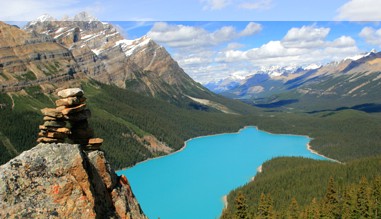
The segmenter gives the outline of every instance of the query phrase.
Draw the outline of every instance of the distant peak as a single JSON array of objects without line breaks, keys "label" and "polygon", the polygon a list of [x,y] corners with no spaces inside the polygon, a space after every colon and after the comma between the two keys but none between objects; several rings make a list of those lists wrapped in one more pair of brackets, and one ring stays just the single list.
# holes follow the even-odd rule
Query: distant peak
[{"label": "distant peak", "polygon": [[370,52],[366,53],[362,53],[354,56],[348,57],[345,58],[344,61],[349,59],[350,60],[356,61],[362,58],[370,56],[372,54],[374,54],[378,52],[374,49],[373,48]]},{"label": "distant peak", "polygon": [[44,14],[40,16],[36,19],[31,22],[30,21],[30,25],[33,25],[39,22],[43,23],[41,22],[51,21],[55,21],[56,19],[50,15],[48,14]]},{"label": "distant peak", "polygon": [[305,70],[314,70],[319,68],[323,66],[321,65],[315,64],[311,64],[303,68]]},{"label": "distant peak", "polygon": [[81,12],[74,16],[73,21],[85,21],[89,22],[96,21],[100,21],[97,18],[91,15],[87,12],[83,11],[84,12]]},{"label": "distant peak", "polygon": [[48,14],[44,14],[42,15],[35,20],[41,22],[48,21],[54,21],[55,19],[55,18]]}]

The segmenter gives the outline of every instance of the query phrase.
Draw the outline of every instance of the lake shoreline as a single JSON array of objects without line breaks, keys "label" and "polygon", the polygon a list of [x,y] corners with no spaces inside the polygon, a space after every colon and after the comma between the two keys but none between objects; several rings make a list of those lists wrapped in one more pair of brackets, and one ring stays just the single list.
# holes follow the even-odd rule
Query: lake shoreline
[{"label": "lake shoreline", "polygon": [[156,157],[146,159],[137,163],[132,166],[123,168],[118,170],[116,170],[116,172],[125,170],[133,167],[139,164],[146,162],[175,154],[181,152],[186,149],[187,145],[188,142],[195,139],[206,137],[216,136],[220,135],[231,134],[237,134],[243,130],[251,127],[256,129],[267,133],[273,135],[277,135],[296,136],[302,136],[306,137],[310,139],[306,146],[309,151],[315,154],[323,157],[329,160],[341,163],[341,162],[331,158],[325,156],[312,149],[310,142],[313,139],[306,135],[288,134],[279,134],[273,133],[259,129],[258,126],[254,126],[250,125],[251,126],[245,126],[241,128],[236,132],[229,132],[200,136],[191,138],[185,141],[182,147],[178,150],[165,155],[163,155]]},{"label": "lake shoreline", "polygon": [[310,143],[311,142],[307,143],[307,148],[310,152],[319,156],[323,157],[328,160],[342,164],[343,163],[339,161],[332,158],[330,158],[326,156],[319,153],[313,149],[312,150],[312,145],[311,147]]},{"label": "lake shoreline", "polygon": [[215,136],[229,134],[237,134],[242,130],[247,128],[250,127],[257,128],[255,129],[259,130],[257,126],[244,126],[244,127],[240,129],[236,132],[230,132],[214,134],[207,135],[195,137],[189,139],[185,141],[182,147],[178,150],[168,154],[159,156],[157,157],[149,158],[145,160],[141,161],[137,163],[132,166],[123,168],[118,170],[116,170],[116,172],[125,170],[133,167],[139,164],[164,157],[166,156],[170,156],[175,154],[181,152],[187,148],[187,143],[192,140],[200,138],[207,137]]},{"label": "lake shoreline", "polygon": [[[299,150],[306,151],[298,155],[298,151],[294,156],[305,156],[304,153],[311,155],[306,155],[307,157],[309,156],[313,157],[318,156],[322,159],[338,162],[338,161],[329,158],[325,156],[320,154],[311,148],[310,142],[314,139],[306,135],[286,134],[277,134],[261,130],[256,126],[245,126],[234,132],[229,132],[213,134],[191,138],[185,141],[184,142],[181,148],[168,154],[152,158],[139,162],[133,166],[119,170],[119,174],[127,174],[121,171],[129,171],[129,169],[135,169],[137,164],[141,164],[145,162],[171,155],[176,155],[176,159],[179,160],[177,155],[183,158],[187,153],[192,151],[193,147],[188,148],[188,146],[198,143],[199,141],[190,142],[193,140],[209,137],[216,137],[225,135],[229,138],[236,138],[237,135],[243,134],[243,136],[249,137],[246,141],[245,139],[247,149],[251,148],[257,150],[251,146],[258,144],[255,142],[260,142],[260,136],[267,136],[267,138],[274,138],[271,136],[277,136],[275,137],[284,136],[278,140],[272,143],[273,146],[268,145],[269,149],[274,152],[274,155],[266,158],[257,157],[259,158],[254,162],[251,163],[256,165],[257,167],[255,172],[252,171],[246,172],[246,177],[245,175],[246,180],[244,178],[239,181],[248,183],[254,181],[258,174],[263,171],[262,164],[276,157],[282,156],[282,154],[288,154],[282,151],[284,150],[286,151],[289,149],[285,148],[279,151],[275,148],[283,144],[287,145],[291,148],[297,145],[301,149]],[[228,194],[233,190],[241,186],[246,183],[241,184],[242,183],[229,187],[229,189],[224,189],[223,193],[219,193],[216,198],[220,199],[220,209],[222,210],[227,208],[229,204],[228,201]],[[240,147],[231,147],[229,154],[242,153],[246,153],[240,156],[245,157],[250,160],[254,160],[252,155],[245,152],[245,150],[240,150]],[[136,168],[138,169],[143,168],[141,169],[147,168],[154,173],[150,173],[146,176],[154,176],[158,172],[156,171],[157,166],[153,166],[149,164],[145,164]],[[254,139],[247,135],[252,132],[245,132],[246,128],[252,130],[256,133],[257,132],[264,134],[259,135],[257,140],[256,136]],[[248,170],[246,169],[254,166],[249,164],[249,167],[247,163],[244,165],[241,164],[240,169],[243,170]],[[292,143],[287,143],[288,136],[291,139],[304,139]],[[136,179],[142,179],[141,175],[142,171],[138,172],[135,170],[131,170],[135,172],[135,176],[140,176]],[[205,149],[199,146],[198,150],[206,153],[208,147]],[[170,159],[163,159],[163,162],[166,163],[174,157],[167,157]],[[224,157],[218,156],[222,158],[218,159],[223,163],[226,161]],[[220,154],[220,150],[217,146],[218,151],[214,151],[213,154]],[[182,167],[176,171],[184,172],[184,168]],[[176,154],[185,150],[185,149],[189,149],[187,151],[181,154]],[[152,197],[145,197],[147,200],[152,201]],[[226,181],[226,177],[218,179],[222,181]],[[175,170],[176,168],[170,166],[169,170]],[[153,182],[154,180],[150,178],[149,182]],[[202,156],[202,157],[204,161],[206,156]],[[218,206],[216,202],[212,205]],[[197,156],[199,156],[201,152],[198,152]],[[256,153],[254,150],[250,153]],[[170,185],[166,181],[166,185]],[[145,186],[140,188],[147,188]],[[192,163],[195,161],[189,161]],[[241,162],[236,161],[240,164]],[[229,144],[234,146],[234,144]],[[214,156],[210,154],[209,156]],[[218,169],[214,171],[219,171]],[[194,170],[193,168],[191,172]],[[203,171],[200,172],[203,173]],[[249,176],[252,175],[252,177]],[[180,159],[181,160],[185,159]]]}]

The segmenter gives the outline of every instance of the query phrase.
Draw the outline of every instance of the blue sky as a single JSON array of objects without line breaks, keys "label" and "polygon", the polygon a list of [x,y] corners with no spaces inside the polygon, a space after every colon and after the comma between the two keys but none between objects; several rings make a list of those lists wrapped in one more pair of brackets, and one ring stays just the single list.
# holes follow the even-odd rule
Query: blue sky
[{"label": "blue sky", "polygon": [[205,83],[222,79],[230,76],[243,77],[255,73],[259,70],[275,66],[300,66],[305,67],[313,64],[322,65],[333,61],[337,61],[360,54],[369,52],[373,49],[381,50],[381,23],[377,22],[322,21],[202,21],[140,22],[119,22],[113,21],[112,23],[123,29],[126,38],[134,39],[147,35],[165,47],[191,77],[200,82]]},{"label": "blue sky", "polygon": [[43,14],[49,14],[59,19],[66,15],[71,16],[85,10],[100,20],[110,22],[120,27],[127,39],[134,39],[147,35],[165,47],[191,77],[200,82],[205,83],[212,80],[218,80],[230,76],[243,76],[254,73],[263,67],[294,65],[308,66],[310,64],[322,64],[369,51],[374,48],[380,51],[381,41],[381,14],[379,10],[381,6],[380,0],[225,0],[78,0],[0,0],[0,20],[7,21],[13,24],[22,24]]},{"label": "blue sky", "polygon": [[37,0],[0,0],[0,20],[13,21],[27,21],[35,18],[42,14],[48,13],[58,18],[67,15],[71,16],[81,11],[87,11],[96,16],[101,20],[108,21],[135,21],[139,20],[164,21],[249,21],[329,21],[334,20],[377,21],[381,20],[381,13],[378,12],[381,7],[381,1],[377,0],[137,0]]}]

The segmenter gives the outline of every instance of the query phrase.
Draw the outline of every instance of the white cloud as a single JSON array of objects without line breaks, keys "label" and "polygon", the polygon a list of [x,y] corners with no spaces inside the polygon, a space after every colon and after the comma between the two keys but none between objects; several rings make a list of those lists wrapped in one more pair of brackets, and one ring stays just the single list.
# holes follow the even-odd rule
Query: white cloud
[{"label": "white cloud", "polygon": [[359,34],[360,37],[364,38],[367,43],[381,47],[381,28],[377,30],[371,27],[364,27]]},{"label": "white cloud", "polygon": [[252,10],[256,10],[263,9],[261,10],[270,9],[272,6],[272,0],[259,0],[255,1],[249,1],[243,2],[237,7],[244,9]]},{"label": "white cloud", "polygon": [[231,4],[231,0],[201,0],[201,3],[204,3],[204,5],[203,9],[206,10],[219,10],[223,8],[224,8],[230,4]]},{"label": "white cloud", "polygon": [[246,27],[240,34],[240,36],[249,36],[257,33],[261,31],[262,30],[262,26],[259,24],[254,22],[250,22]]},{"label": "white cloud", "polygon": [[172,25],[165,22],[156,22],[152,28],[148,33],[148,36],[160,43],[165,44],[171,47],[178,48],[186,48],[203,49],[199,47],[215,46],[223,42],[227,42],[240,37],[245,36],[253,35],[261,31],[261,25],[253,22],[250,22],[243,31],[239,32],[232,26],[224,26],[219,29],[215,30],[214,32],[210,32],[200,27],[180,25]]},{"label": "white cloud", "polygon": [[[263,28],[259,24],[253,23],[248,23],[246,27],[240,31],[231,26],[224,26],[212,32],[200,27],[179,25],[173,25],[166,23],[160,22],[155,24],[148,35],[158,42],[173,48],[173,56],[190,76],[201,83],[205,83],[225,78],[231,75],[235,72],[241,72],[243,75],[252,74],[263,67],[267,67],[275,65],[284,66],[306,66],[313,63],[318,64],[324,64],[331,61],[338,60],[360,53],[355,40],[349,36],[341,36],[331,40],[327,39],[331,28],[321,27],[314,25],[292,28],[279,40],[273,40],[254,48],[248,48],[244,45],[234,42],[235,39],[258,33]],[[374,29],[371,33],[376,33]]]},{"label": "white cloud", "polygon": [[338,9],[338,14],[335,18],[339,20],[360,21],[377,21],[381,20],[381,15],[380,11],[381,5],[381,1],[379,0],[350,0],[345,4]]},{"label": "white cloud", "polygon": [[333,60],[339,60],[351,55],[356,54],[360,52],[356,45],[356,41],[351,37],[347,36],[342,36],[331,41],[326,39],[330,30],[329,28],[320,28],[313,25],[311,26],[304,26],[300,28],[294,28],[290,29],[283,39],[279,41],[271,41],[257,48],[253,48],[245,51],[234,49],[220,52],[216,60],[216,61],[229,63],[246,62],[251,62],[253,66],[288,65],[307,65],[313,63],[323,64]]},{"label": "white cloud", "polygon": [[328,34],[329,34],[330,30],[330,28],[318,28],[313,25],[311,26],[303,26],[300,28],[292,28],[289,30],[284,38],[285,41],[312,41],[325,39]]},{"label": "white cloud", "polygon": [[226,48],[226,50],[230,50],[239,49],[243,47],[244,47],[244,45],[239,43],[233,42],[234,43],[229,43]]}]

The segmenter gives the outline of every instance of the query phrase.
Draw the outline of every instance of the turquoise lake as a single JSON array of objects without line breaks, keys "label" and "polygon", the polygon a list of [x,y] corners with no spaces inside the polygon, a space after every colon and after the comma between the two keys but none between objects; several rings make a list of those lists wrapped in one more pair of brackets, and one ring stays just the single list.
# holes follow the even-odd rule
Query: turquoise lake
[{"label": "turquoise lake", "polygon": [[222,198],[232,190],[248,182],[257,172],[257,168],[264,162],[272,158],[282,156],[299,156],[323,160],[324,158],[310,152],[307,148],[307,143],[311,140],[305,136],[271,134],[267,132],[261,131],[254,127],[247,127],[236,133],[232,133],[201,137],[187,141],[184,150],[173,154],[141,163],[129,169],[118,171],[118,174],[126,175],[141,206],[146,215],[152,219],[208,219],[219,218],[224,205]]}]

